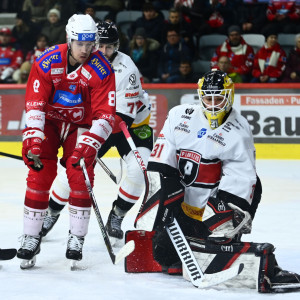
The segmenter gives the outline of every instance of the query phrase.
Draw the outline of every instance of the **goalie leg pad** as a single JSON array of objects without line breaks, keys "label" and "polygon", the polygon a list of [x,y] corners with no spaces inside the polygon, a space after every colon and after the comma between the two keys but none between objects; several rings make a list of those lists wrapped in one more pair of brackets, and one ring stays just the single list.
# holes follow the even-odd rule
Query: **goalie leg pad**
[{"label": "goalie leg pad", "polygon": [[162,271],[161,265],[155,260],[153,256],[152,245],[152,239],[155,233],[156,232],[149,232],[142,230],[137,230],[133,231],[127,231],[125,235],[125,242],[133,240],[135,243],[135,248],[133,252],[125,258],[125,272],[130,273],[158,272]]},{"label": "goalie leg pad", "polygon": [[[270,283],[270,278],[274,277],[274,270],[276,263],[275,256],[273,253],[275,249],[273,245],[268,243],[251,243],[245,242],[229,243],[225,245],[212,243],[212,242],[187,237],[188,240],[201,269],[206,274],[210,274],[222,271],[239,264],[244,264],[244,269],[239,275],[232,279],[222,283],[222,287],[233,288],[247,288],[256,289],[258,292],[265,293],[271,292]],[[183,270],[183,277],[189,281],[187,274]]]}]

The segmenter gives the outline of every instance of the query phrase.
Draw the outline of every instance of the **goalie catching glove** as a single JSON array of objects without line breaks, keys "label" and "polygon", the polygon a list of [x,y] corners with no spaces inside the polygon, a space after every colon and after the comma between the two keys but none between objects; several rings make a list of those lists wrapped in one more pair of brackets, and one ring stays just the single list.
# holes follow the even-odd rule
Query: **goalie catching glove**
[{"label": "goalie catching glove", "polygon": [[39,157],[40,157],[41,153],[41,145],[44,138],[44,134],[42,130],[38,128],[36,128],[28,127],[23,130],[23,135],[22,156],[25,164],[29,167],[37,171],[41,170],[43,167],[43,165]]},{"label": "goalie catching glove", "polygon": [[[242,234],[247,234],[251,232],[252,224],[252,218],[248,210],[247,206],[246,201],[231,194],[220,190],[216,198],[211,197],[208,202],[202,219],[204,223],[212,233],[209,235],[208,239],[217,243],[226,243],[232,241],[239,241]],[[235,205],[239,202],[243,204],[243,209],[237,205]],[[232,202],[236,203],[234,204],[230,202]]]},{"label": "goalie catching glove", "polygon": [[71,159],[71,164],[75,167],[81,169],[80,166],[79,162],[81,158],[84,158],[85,163],[87,167],[93,164],[96,158],[97,153],[101,147],[105,140],[97,135],[89,132],[88,131],[84,133],[78,138],[78,142],[72,155],[70,159]]}]

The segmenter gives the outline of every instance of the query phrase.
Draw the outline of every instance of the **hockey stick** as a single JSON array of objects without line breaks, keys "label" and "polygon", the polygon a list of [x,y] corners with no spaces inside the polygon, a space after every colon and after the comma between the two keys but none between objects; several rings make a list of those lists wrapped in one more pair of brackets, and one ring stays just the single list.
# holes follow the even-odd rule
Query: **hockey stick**
[{"label": "hockey stick", "polygon": [[13,158],[19,160],[23,160],[22,156],[15,155],[3,152],[0,152],[0,155],[5,156],[11,158]]},{"label": "hockey stick", "polygon": [[[204,274],[200,268],[198,263],[185,237],[182,232],[180,227],[175,217],[173,222],[166,227],[167,231],[170,238],[193,285],[198,288],[206,288],[221,283],[230,279],[240,274],[243,269],[244,265],[235,266],[220,272],[211,274]],[[147,172],[146,167],[140,155],[128,130],[125,122],[121,122],[119,126],[123,132],[133,152],[138,163],[146,178],[147,178]],[[147,179],[146,186],[149,181]]]},{"label": "hockey stick", "polygon": [[96,158],[96,159],[99,164],[107,174],[114,182],[114,183],[119,184],[122,178],[123,170],[122,160],[120,158],[120,162],[121,172],[118,176],[118,179],[117,176],[112,173],[112,172],[100,158]]},{"label": "hockey stick", "polygon": [[[121,172],[118,176],[118,178],[116,177],[106,165],[100,158],[97,158],[97,161],[99,164],[103,169],[116,184],[119,184],[121,180],[123,172],[123,168],[121,160],[120,161]],[[11,158],[19,160],[23,160],[22,156],[15,155],[3,152],[0,152],[0,155]]]},{"label": "hockey stick", "polygon": [[17,250],[13,248],[8,248],[10,249],[0,249],[0,260],[8,260],[12,259],[16,256]]},{"label": "hockey stick", "polygon": [[102,219],[96,200],[88,175],[84,160],[82,157],[80,160],[80,165],[82,169],[87,189],[89,193],[90,198],[92,202],[95,214],[105,243],[111,259],[114,265],[118,263],[127,256],[134,251],[135,246],[134,241],[130,241],[123,246],[117,254],[114,254],[109,238]]}]

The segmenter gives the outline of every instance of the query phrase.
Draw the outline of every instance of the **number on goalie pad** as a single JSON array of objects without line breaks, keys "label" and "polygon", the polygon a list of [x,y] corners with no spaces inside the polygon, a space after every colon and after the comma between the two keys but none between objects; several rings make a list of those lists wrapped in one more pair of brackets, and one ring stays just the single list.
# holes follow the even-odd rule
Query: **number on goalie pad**
[{"label": "number on goalie pad", "polygon": [[142,230],[151,231],[164,228],[163,227],[167,224],[171,223],[178,207],[180,208],[180,204],[183,200],[184,192],[184,188],[178,179],[171,177],[164,177],[158,172],[153,172],[147,172],[148,183],[147,181],[148,188],[145,189],[149,192],[145,194],[144,199],[142,205],[138,214],[135,221],[135,228]]},{"label": "number on goalie pad", "polygon": [[[228,288],[248,288],[255,289],[259,292],[270,292],[270,286],[267,279],[274,276],[275,256],[273,253],[275,249],[273,245],[268,243],[255,243],[243,242],[223,244],[217,244],[193,238],[186,237],[192,249],[196,259],[202,271],[206,274],[210,274],[218,272],[240,264],[244,264],[244,269],[238,276],[219,285]],[[183,277],[188,280],[190,279],[183,268]]]}]

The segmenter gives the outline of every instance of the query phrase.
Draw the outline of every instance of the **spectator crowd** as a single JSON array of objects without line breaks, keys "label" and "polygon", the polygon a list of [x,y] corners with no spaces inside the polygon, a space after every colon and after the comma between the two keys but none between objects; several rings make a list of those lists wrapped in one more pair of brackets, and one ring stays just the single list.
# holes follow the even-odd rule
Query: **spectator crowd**
[{"label": "spectator crowd", "polygon": [[[98,22],[97,12],[108,12],[102,19],[108,21],[116,23],[120,34],[120,50],[130,56],[143,76],[144,82],[151,83],[195,83],[199,77],[206,71],[193,70],[193,63],[198,60],[201,55],[199,41],[203,35],[223,34],[227,36],[223,43],[216,47],[214,53],[210,59],[210,69],[215,68],[224,71],[236,82],[255,82],[259,83],[276,82],[300,82],[300,0],[163,0],[159,1],[133,0],[124,1],[120,0],[76,0],[13,0],[0,2],[0,13],[15,12],[16,16],[15,24],[12,28],[0,25],[0,83],[26,83],[33,62],[48,47],[66,42],[65,29],[68,18],[75,13],[89,14]],[[140,11],[142,15],[125,27],[117,22],[118,13],[123,11]],[[261,48],[255,50],[253,46],[245,41],[243,35],[250,33],[264,35],[265,41]],[[278,34],[294,34],[295,38],[293,46],[287,54],[278,41]]]}]

